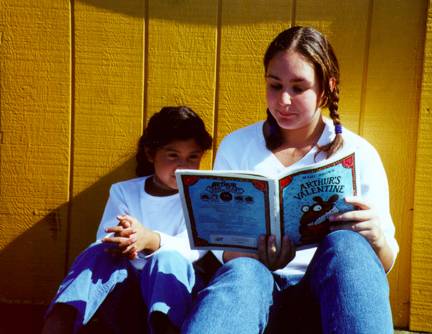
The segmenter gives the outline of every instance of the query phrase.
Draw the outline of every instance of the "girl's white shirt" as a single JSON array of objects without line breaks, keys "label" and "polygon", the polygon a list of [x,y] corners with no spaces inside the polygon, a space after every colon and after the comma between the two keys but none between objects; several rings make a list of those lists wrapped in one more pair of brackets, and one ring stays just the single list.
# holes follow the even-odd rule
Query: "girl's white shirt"
[{"label": "girl's white shirt", "polygon": [[141,177],[113,184],[111,187],[109,197],[97,233],[97,242],[109,234],[105,232],[106,228],[118,225],[117,216],[127,214],[135,218],[144,226],[160,234],[161,242],[161,248],[148,256],[140,252],[139,257],[131,262],[137,269],[141,269],[144,265],[148,257],[162,250],[175,250],[191,261],[195,261],[205,253],[204,251],[191,250],[188,237],[180,199],[178,194],[167,196],[153,196],[147,193],[144,188],[146,177]]},{"label": "girl's white shirt", "polygon": [[[222,170],[243,170],[256,171],[270,177],[275,177],[283,171],[310,165],[326,159],[324,153],[319,153],[316,158],[317,147],[312,148],[304,157],[289,167],[285,167],[270,150],[266,148],[263,132],[263,121],[261,121],[233,132],[225,137],[219,147],[213,169]],[[343,133],[344,142],[343,147],[330,158],[335,159],[355,150],[356,156],[356,162],[360,183],[360,193],[363,198],[374,205],[380,216],[381,226],[387,241],[394,255],[395,260],[399,250],[398,244],[395,238],[395,229],[390,213],[388,184],[386,174],[381,160],[375,148],[363,138],[344,128]],[[276,272],[287,275],[303,276],[316,250],[316,247],[304,249],[298,249],[295,258],[284,268]],[[325,127],[318,141],[317,145],[322,146],[330,142],[335,136],[334,126],[331,120],[325,119]],[[222,252],[216,250],[215,254],[222,263]]]}]

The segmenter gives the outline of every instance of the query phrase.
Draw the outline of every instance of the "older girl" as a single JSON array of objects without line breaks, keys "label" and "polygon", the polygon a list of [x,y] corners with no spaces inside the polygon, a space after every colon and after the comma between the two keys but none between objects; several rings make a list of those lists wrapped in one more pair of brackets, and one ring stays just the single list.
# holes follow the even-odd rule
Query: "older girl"
[{"label": "older girl", "polygon": [[[236,131],[226,137],[220,145],[215,162],[215,169],[228,169],[257,171],[272,176],[291,168],[310,165],[322,160],[333,159],[349,151],[355,151],[360,173],[361,197],[345,198],[356,210],[332,216],[333,230],[314,248],[296,249],[290,240],[285,237],[280,250],[276,249],[274,236],[261,236],[258,242],[259,249],[256,255],[227,252],[218,255],[224,264],[217,272],[209,286],[200,292],[194,309],[182,328],[183,333],[262,333],[267,326],[267,333],[311,333],[315,332],[334,333],[393,333],[388,284],[386,274],[394,264],[398,250],[394,228],[389,209],[389,198],[386,174],[378,153],[365,139],[342,127],[338,111],[339,93],[339,69],[337,60],[329,41],[319,32],[309,27],[293,27],[280,33],[270,44],[264,56],[267,108],[267,119]],[[323,117],[322,109],[329,108],[331,120]]]}]

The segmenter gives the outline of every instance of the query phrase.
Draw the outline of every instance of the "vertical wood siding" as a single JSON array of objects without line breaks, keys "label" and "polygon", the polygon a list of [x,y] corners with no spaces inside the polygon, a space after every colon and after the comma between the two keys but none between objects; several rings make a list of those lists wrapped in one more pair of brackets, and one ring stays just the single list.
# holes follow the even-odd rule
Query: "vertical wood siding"
[{"label": "vertical wood siding", "polygon": [[[341,93],[340,112],[344,125],[367,138],[380,152],[389,177],[393,216],[401,249],[397,264],[389,276],[395,325],[430,331],[432,302],[430,204],[431,133],[430,90],[430,29],[425,47],[426,16],[429,3],[425,0],[401,0],[390,2],[383,0],[320,1],[316,0],[57,0],[0,0],[0,266],[9,273],[0,277],[0,302],[47,303],[74,257],[93,240],[111,183],[133,176],[136,143],[149,117],[165,105],[189,105],[201,115],[215,138],[215,148],[227,133],[265,117],[265,100],[262,58],[268,43],[281,30],[294,24],[313,26],[327,34],[336,50],[341,66]],[[210,169],[214,151],[205,157],[202,167]],[[424,50],[426,50],[424,78],[422,83]]]},{"label": "vertical wood siding", "polygon": [[409,327],[415,330],[432,332],[432,257],[431,253],[432,245],[432,226],[431,222],[432,212],[431,176],[432,164],[432,9],[430,1],[429,4],[425,48],[424,67],[420,108],[420,113],[418,127],[418,134],[415,179],[414,216],[412,244],[411,291],[411,302]]},{"label": "vertical wood siding", "polygon": [[54,285],[64,274],[66,235],[68,221],[65,203],[69,200],[69,179],[70,159],[71,77],[70,56],[71,52],[70,29],[71,10],[68,1],[41,0],[5,1],[1,0],[0,5],[0,198],[0,264],[1,268],[0,283],[0,301],[17,299],[34,302],[46,302],[46,294],[54,292]]},{"label": "vertical wood siding", "polygon": [[391,209],[397,233],[396,235],[401,249],[398,260],[398,268],[390,273],[391,295],[395,322],[406,324],[409,316],[409,281],[413,202],[414,178],[419,102],[419,86],[421,82],[421,73],[423,53],[425,14],[428,6],[422,1],[409,2],[396,0],[390,7],[385,1],[374,1],[372,12],[370,43],[368,57],[368,66],[366,79],[365,102],[360,132],[372,142],[380,153],[388,174],[391,198]]}]

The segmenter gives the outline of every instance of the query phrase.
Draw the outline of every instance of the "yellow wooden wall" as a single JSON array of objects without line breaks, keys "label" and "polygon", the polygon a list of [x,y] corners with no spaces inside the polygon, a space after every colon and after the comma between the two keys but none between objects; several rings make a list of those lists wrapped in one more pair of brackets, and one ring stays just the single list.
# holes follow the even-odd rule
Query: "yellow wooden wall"
[{"label": "yellow wooden wall", "polygon": [[[111,183],[133,176],[135,144],[149,116],[165,105],[188,104],[201,115],[218,143],[230,131],[263,118],[265,109],[262,57],[268,43],[279,31],[293,24],[312,25],[327,34],[335,47],[341,66],[342,75],[340,111],[345,125],[370,140],[380,152],[388,173],[391,190],[392,210],[401,251],[397,264],[389,276],[394,319],[396,326],[432,332],[432,241],[430,190],[432,159],[431,75],[432,33],[428,0],[325,0],[0,0],[0,269],[0,302],[44,304],[48,302],[71,261],[93,238]],[[210,168],[212,159],[212,152],[205,157],[204,167]]]}]

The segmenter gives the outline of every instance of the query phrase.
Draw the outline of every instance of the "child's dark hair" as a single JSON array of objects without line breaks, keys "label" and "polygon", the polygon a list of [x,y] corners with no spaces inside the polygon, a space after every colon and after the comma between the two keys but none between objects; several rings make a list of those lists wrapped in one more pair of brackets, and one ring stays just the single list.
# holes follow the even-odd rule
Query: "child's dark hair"
[{"label": "child's dark hair", "polygon": [[[338,111],[339,95],[339,81],[340,75],[338,62],[332,47],[326,37],[318,31],[309,27],[294,26],[280,33],[269,45],[264,56],[264,66],[266,73],[269,64],[273,57],[279,52],[293,51],[299,53],[309,62],[314,66],[316,76],[318,80],[322,94],[320,107],[328,108],[336,130],[336,135],[333,141],[326,145],[318,148],[318,152],[325,152],[328,157],[335,153],[343,144],[342,129]],[[282,139],[279,126],[273,116],[267,110],[267,121],[269,125],[270,131],[265,137],[267,149],[273,150],[282,144]]]},{"label": "child's dark hair", "polygon": [[152,157],[158,149],[176,140],[185,140],[194,139],[196,143],[200,146],[203,151],[210,149],[212,144],[212,138],[206,130],[205,125],[201,118],[191,109],[185,106],[168,106],[162,108],[159,112],[154,114],[150,119],[147,126],[139,140],[136,158],[137,163],[136,172],[136,176],[144,176],[154,174],[154,168],[153,163],[148,160],[147,153]]}]

